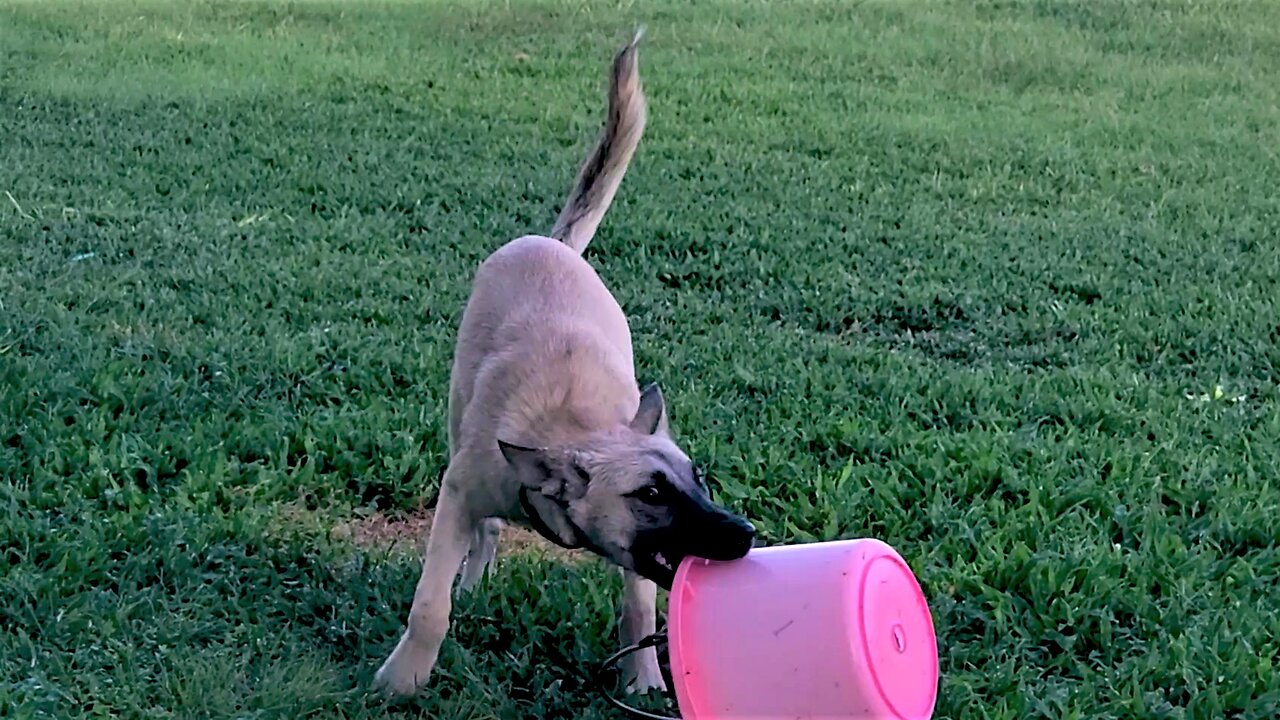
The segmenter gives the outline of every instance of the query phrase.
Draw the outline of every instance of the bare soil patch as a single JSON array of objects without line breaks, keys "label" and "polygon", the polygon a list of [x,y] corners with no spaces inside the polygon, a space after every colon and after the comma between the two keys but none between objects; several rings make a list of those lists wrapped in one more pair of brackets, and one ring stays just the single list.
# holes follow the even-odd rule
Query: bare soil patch
[{"label": "bare soil patch", "polygon": [[[424,549],[435,511],[426,509],[402,516],[392,516],[379,512],[340,523],[332,531],[334,537],[347,540],[360,547],[367,549],[391,549],[421,553]],[[552,544],[530,530],[507,522],[503,527],[498,553],[499,557],[514,555],[540,555],[564,561],[580,559],[583,553],[566,550]]]}]

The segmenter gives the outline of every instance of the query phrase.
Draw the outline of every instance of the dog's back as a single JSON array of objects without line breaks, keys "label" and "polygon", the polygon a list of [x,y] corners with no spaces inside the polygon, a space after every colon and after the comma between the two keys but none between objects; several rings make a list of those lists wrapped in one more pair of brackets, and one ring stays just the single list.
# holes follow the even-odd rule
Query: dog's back
[{"label": "dog's back", "polygon": [[[630,334],[624,313],[590,264],[581,257],[612,202],[645,128],[646,108],[638,71],[637,36],[616,55],[611,69],[606,122],[597,143],[581,167],[561,213],[548,236],[529,235],[511,241],[493,253],[478,269],[460,328],[451,380],[450,413],[450,453],[457,452],[463,421],[474,401],[483,407],[470,413],[494,432],[502,414],[522,404],[541,404],[538,397],[503,397],[503,391],[480,381],[485,365],[508,360],[505,372],[498,374],[513,383],[512,368],[519,367],[520,386],[510,388],[512,395],[568,394],[576,383],[580,394],[605,391],[604,396],[625,398],[616,411],[632,412],[638,402]],[[574,352],[560,347],[576,347],[579,357],[553,357]],[[474,398],[477,386],[484,386],[486,398]],[[467,433],[488,436],[490,432]]]}]

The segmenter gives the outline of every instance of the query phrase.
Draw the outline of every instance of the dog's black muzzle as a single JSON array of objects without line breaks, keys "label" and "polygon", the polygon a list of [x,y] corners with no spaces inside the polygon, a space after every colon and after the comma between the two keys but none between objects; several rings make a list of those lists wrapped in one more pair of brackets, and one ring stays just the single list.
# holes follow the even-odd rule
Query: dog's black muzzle
[{"label": "dog's black muzzle", "polygon": [[638,533],[631,550],[636,572],[669,590],[674,580],[676,570],[684,559],[691,556],[714,561],[732,561],[744,557],[754,545],[756,530],[750,522],[710,502],[706,497],[687,497],[679,506],[672,508],[672,523],[668,526]]}]

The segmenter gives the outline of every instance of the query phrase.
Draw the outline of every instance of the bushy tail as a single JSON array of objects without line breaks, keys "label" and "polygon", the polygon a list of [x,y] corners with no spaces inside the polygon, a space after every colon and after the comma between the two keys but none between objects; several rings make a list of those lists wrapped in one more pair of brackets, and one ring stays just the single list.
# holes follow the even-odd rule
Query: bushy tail
[{"label": "bushy tail", "polygon": [[611,204],[643,133],[646,119],[646,106],[638,71],[637,46],[643,31],[638,31],[630,42],[617,53],[612,66],[608,96],[608,112],[604,128],[594,149],[580,169],[573,188],[550,234],[581,253],[585,250]]}]

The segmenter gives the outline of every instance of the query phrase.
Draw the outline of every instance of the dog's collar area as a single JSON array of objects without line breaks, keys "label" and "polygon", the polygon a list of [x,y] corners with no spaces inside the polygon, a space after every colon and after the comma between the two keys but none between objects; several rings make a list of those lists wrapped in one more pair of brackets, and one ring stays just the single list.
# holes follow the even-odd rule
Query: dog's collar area
[{"label": "dog's collar area", "polygon": [[571,545],[552,530],[529,498],[529,489],[521,487],[519,497],[522,509],[528,518],[531,526],[538,534],[559,547],[572,550],[584,548],[588,545],[584,532],[566,516],[565,522],[573,536]]}]

